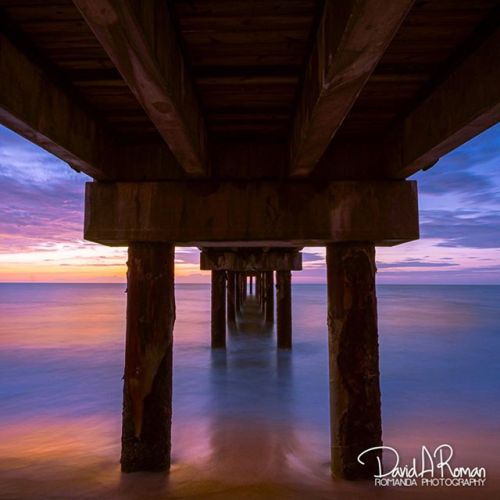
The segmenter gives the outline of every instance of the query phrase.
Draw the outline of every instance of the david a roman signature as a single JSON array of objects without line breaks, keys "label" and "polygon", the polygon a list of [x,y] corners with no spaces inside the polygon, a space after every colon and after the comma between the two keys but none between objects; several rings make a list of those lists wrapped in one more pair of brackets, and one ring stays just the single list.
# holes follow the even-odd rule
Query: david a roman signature
[{"label": "david a roman signature", "polygon": [[[420,462],[415,456],[409,464],[400,465],[400,458],[397,450],[388,446],[372,447],[362,452],[357,459],[363,466],[369,454],[377,454],[376,458],[378,465],[378,473],[374,475],[375,486],[463,486],[467,487],[474,486],[484,486],[486,479],[486,469],[482,467],[456,467],[451,465],[451,460],[454,454],[452,446],[448,444],[441,444],[431,453],[424,444],[421,449]],[[394,466],[385,473],[383,469],[380,452],[384,453],[387,462],[394,458]]]}]

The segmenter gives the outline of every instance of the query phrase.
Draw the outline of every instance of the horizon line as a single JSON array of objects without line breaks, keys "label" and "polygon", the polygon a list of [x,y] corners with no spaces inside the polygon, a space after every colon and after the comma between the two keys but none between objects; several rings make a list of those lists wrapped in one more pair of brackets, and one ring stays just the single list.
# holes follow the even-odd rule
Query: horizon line
[{"label": "horizon line", "polygon": [[[50,281],[0,281],[0,285],[11,285],[22,284],[26,285],[31,284],[36,285],[38,284],[43,285],[127,285],[127,282],[90,282]],[[376,286],[500,286],[500,283],[377,283]],[[306,286],[314,285],[327,286],[326,282],[322,283],[314,282],[306,283],[308,282],[296,282],[291,284],[293,286],[308,285]],[[183,285],[201,285],[210,286],[210,283],[198,282],[180,282],[174,284]]]}]

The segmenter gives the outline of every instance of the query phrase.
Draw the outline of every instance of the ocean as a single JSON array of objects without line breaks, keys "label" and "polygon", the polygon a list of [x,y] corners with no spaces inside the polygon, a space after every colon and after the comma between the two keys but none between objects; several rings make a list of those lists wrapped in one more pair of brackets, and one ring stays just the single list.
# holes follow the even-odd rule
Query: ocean
[{"label": "ocean", "polygon": [[210,288],[206,285],[176,285],[177,318],[174,333],[173,465],[170,474],[119,474],[119,460],[126,301],[125,285],[81,284],[0,284],[0,499],[122,498],[127,499],[178,498],[301,498],[401,498],[479,498],[500,493],[500,361],[500,286],[378,286],[381,378],[384,444],[398,450],[402,458],[420,457],[422,444],[432,450],[440,444],[451,444],[456,465],[483,466],[487,471],[486,486],[473,488],[441,487],[376,487],[371,483],[349,483],[329,478],[329,422],[326,287],[322,285],[294,285],[293,290],[293,351],[277,352],[274,328],[243,325],[228,332],[227,351],[210,350]]}]

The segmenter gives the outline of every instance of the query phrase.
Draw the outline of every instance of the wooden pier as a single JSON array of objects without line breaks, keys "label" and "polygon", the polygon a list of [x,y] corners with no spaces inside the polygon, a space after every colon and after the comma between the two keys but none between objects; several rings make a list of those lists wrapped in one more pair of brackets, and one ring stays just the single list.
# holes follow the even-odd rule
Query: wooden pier
[{"label": "wooden pier", "polygon": [[418,170],[431,168],[440,157],[498,121],[500,113],[500,34],[497,2],[489,0],[191,0],[0,0],[0,122],[93,178],[86,188],[84,236],[92,242],[129,248],[126,347],[121,465],[124,472],[168,470],[170,464],[172,397],[172,347],[175,317],[174,246],[199,247],[201,268],[212,271],[211,346],[225,348],[227,326],[236,323],[247,294],[254,296],[268,325],[276,321],[278,349],[292,348],[291,272],[302,269],[301,250],[304,246],[325,246],[327,255],[328,309],[324,332],[329,335],[332,473],[337,477],[351,479],[372,477],[377,463],[359,464],[357,454],[382,442],[378,352],[375,246],[400,244],[419,238],[416,182],[405,180]]}]

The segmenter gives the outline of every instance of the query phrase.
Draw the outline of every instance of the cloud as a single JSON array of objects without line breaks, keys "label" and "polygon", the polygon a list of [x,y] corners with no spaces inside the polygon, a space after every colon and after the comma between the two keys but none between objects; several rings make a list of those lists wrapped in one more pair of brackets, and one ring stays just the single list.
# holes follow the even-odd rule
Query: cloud
[{"label": "cloud", "polygon": [[458,264],[451,262],[436,262],[414,259],[409,259],[404,261],[384,262],[377,262],[377,269],[403,268],[425,268],[448,267],[457,266]]},{"label": "cloud", "polygon": [[200,251],[196,248],[176,248],[176,263],[183,264],[189,264],[200,265]]},{"label": "cloud", "polygon": [[0,253],[26,251],[32,249],[50,249],[50,244],[71,243],[81,244],[83,216],[83,197],[84,183],[88,178],[73,171],[63,162],[24,140],[6,129],[0,127]]},{"label": "cloud", "polygon": [[446,210],[436,210],[432,211],[424,211],[421,215],[421,234],[422,238],[440,239],[438,246],[447,247],[490,248],[500,248],[500,212],[486,212],[470,211],[464,210],[459,212]]},{"label": "cloud", "polygon": [[417,173],[414,177],[419,183],[419,193],[424,196],[425,204],[425,196],[438,197],[447,196],[448,201],[453,196],[463,204],[470,206],[485,205],[500,205],[500,180],[498,176],[498,159],[500,151],[500,125],[491,128],[462,146],[453,151],[440,160],[431,170]]},{"label": "cloud", "polygon": [[427,194],[442,195],[443,191],[474,195],[487,193],[493,196],[497,194],[494,190],[496,189],[495,183],[487,176],[478,174],[473,172],[456,170],[439,171],[438,175],[434,175],[432,179],[429,177],[426,182],[421,182],[420,191],[421,194]]},{"label": "cloud", "polygon": [[[500,126],[496,126],[449,154],[430,170],[414,175],[419,182],[422,239],[418,244],[378,250],[380,277],[382,281],[405,282],[468,282],[500,282],[500,240],[500,177],[498,169],[500,150]],[[126,250],[109,248],[83,241],[83,219],[84,185],[89,178],[72,170],[63,162],[4,128],[0,126],[0,263],[5,271],[29,274],[30,270],[41,263],[71,273],[73,268],[96,267],[96,275],[105,276],[106,269],[126,263]],[[325,282],[325,252],[323,248],[306,248],[303,253],[304,271],[294,273],[294,282]],[[182,248],[176,250],[176,262],[185,274],[199,265],[199,249]],[[195,279],[206,280],[208,275],[192,271]]]}]

